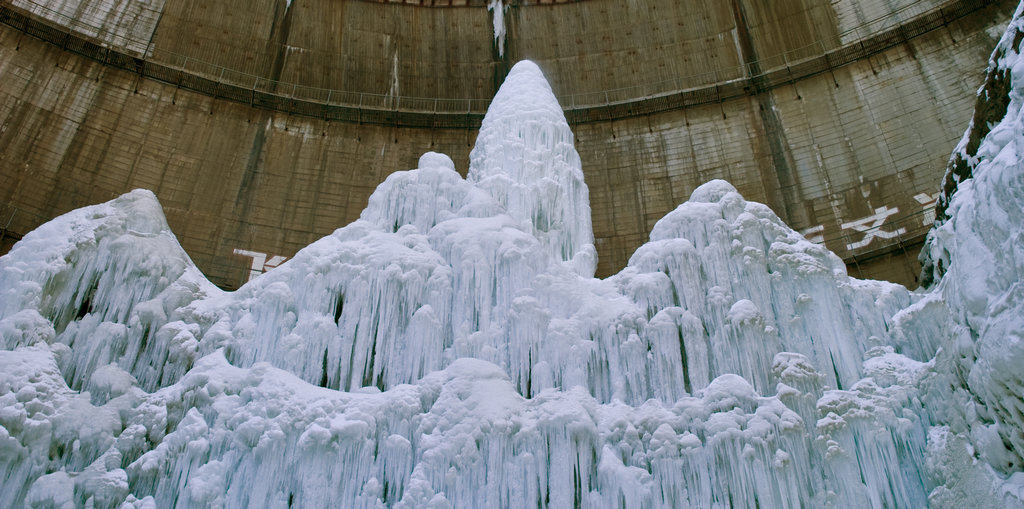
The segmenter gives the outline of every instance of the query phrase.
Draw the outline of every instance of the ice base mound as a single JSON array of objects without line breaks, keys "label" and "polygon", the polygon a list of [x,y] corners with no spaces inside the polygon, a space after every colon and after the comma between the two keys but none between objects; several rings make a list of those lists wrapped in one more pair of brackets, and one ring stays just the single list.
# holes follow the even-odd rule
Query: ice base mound
[{"label": "ice base mound", "polygon": [[[30,233],[0,263],[0,498],[16,506],[171,507],[895,507],[952,506],[967,500],[989,506],[1020,506],[1024,476],[1011,447],[996,447],[1024,429],[1012,416],[1013,401],[992,396],[997,383],[1015,376],[1008,364],[985,364],[989,378],[967,373],[964,353],[978,336],[956,311],[957,285],[923,295],[889,283],[849,279],[841,259],[793,231],[764,205],[748,202],[723,180],[707,183],[660,222],[623,271],[605,280],[593,279],[593,247],[587,191],[566,120],[535,64],[522,62],[513,69],[485,118],[466,180],[446,155],[427,153],[414,170],[395,173],[376,189],[360,219],[307,247],[283,265],[228,294],[210,286],[177,244],[152,193],[141,191],[67,214]],[[1021,347],[1002,342],[1012,360]]]}]

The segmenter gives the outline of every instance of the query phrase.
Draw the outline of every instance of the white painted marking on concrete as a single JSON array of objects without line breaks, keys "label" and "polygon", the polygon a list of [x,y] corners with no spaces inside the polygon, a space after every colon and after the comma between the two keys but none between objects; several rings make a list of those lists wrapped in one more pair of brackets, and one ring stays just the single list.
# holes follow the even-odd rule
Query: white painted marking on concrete
[{"label": "white painted marking on concrete", "polygon": [[924,211],[923,221],[922,224],[926,226],[931,226],[936,219],[935,206],[939,193],[937,192],[932,194],[920,193],[914,196],[915,200],[922,204]]},{"label": "white painted marking on concrete", "polygon": [[234,248],[233,253],[239,255],[246,256],[252,258],[248,280],[250,280],[269,270],[278,266],[282,263],[287,260],[287,257],[278,255],[267,260],[267,253],[258,252]]},{"label": "white painted marking on concrete", "polygon": [[875,209],[875,214],[850,222],[841,224],[841,229],[851,229],[865,234],[863,240],[856,242],[847,244],[847,249],[851,250],[861,248],[870,244],[875,238],[886,239],[890,239],[906,232],[905,228],[900,228],[891,232],[884,231],[880,229],[883,224],[888,217],[898,213],[898,208],[884,206]]}]

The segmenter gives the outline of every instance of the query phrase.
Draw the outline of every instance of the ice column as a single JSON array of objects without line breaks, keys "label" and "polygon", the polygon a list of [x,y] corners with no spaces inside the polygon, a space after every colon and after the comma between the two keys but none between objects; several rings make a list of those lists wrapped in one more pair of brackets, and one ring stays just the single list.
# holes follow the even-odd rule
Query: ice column
[{"label": "ice column", "polygon": [[514,66],[492,102],[484,119],[474,148],[471,153],[468,180],[489,192],[524,229],[534,235],[555,260],[570,262],[577,273],[586,277],[593,276],[596,260],[591,223],[588,188],[584,182],[580,159],[574,147],[573,136],[560,107],[540,69],[533,62],[521,61]]}]

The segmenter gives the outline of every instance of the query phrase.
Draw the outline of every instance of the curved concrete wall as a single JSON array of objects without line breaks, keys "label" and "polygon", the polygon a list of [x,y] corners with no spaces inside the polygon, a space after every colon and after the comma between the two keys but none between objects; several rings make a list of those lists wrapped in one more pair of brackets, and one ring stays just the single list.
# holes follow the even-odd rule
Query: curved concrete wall
[{"label": "curved concrete wall", "polygon": [[[527,57],[539,62],[562,100],[613,97],[621,104],[570,116],[589,185],[602,275],[620,269],[657,220],[709,178],[729,178],[749,199],[767,202],[794,226],[820,238],[869,276],[912,282],[916,263],[902,249],[921,242],[931,193],[936,192],[946,159],[967,123],[987,57],[1014,5],[1009,1],[985,2],[913,37],[866,51],[850,64],[802,74],[790,83],[758,81],[758,70],[849,47],[953,2],[787,0],[767,3],[746,0],[625,2],[593,0],[557,5],[512,5],[507,12],[508,39],[504,57],[494,48],[490,13],[480,7],[422,7],[354,1],[295,0],[289,10],[283,0],[252,0],[117,2],[49,2],[50,11],[26,0],[15,0],[8,10],[75,26],[75,32],[121,49],[143,62],[182,57],[282,83],[401,97],[489,100],[512,61]],[[426,149],[447,152],[464,172],[475,133],[472,114],[464,127],[446,128],[435,119],[416,127],[333,120],[256,107],[145,77],[42,41],[12,26],[0,24],[0,181],[0,227],[16,237],[56,214],[142,186],[156,191],[173,228],[197,264],[222,286],[237,286],[247,277],[254,259],[235,250],[285,256],[358,216],[373,188],[391,171],[412,167]],[[717,101],[679,101],[638,114],[632,106],[660,87],[714,89],[741,78],[749,89]],[[60,16],[74,6],[77,23]],[[870,267],[861,263],[881,255],[885,260]]]}]

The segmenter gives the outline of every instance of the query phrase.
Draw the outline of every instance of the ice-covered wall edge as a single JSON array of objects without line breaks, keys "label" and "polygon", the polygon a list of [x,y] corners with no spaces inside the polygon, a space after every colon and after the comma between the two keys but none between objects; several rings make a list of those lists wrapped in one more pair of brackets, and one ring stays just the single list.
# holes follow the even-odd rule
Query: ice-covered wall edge
[{"label": "ice-covered wall edge", "polygon": [[[1024,3],[1017,7],[1010,23],[989,59],[985,80],[977,93],[977,100],[971,122],[951,156],[943,177],[939,195],[935,205],[936,215],[935,223],[936,229],[950,219],[948,208],[960,182],[972,178],[975,169],[981,160],[978,152],[983,140],[1000,121],[1006,116],[1012,90],[1010,67],[1019,55],[1024,37],[1024,23],[1020,22]],[[920,280],[923,287],[928,288],[941,279],[948,266],[948,260],[936,242],[933,234],[929,233],[919,257],[922,267]]]},{"label": "ice-covered wall edge", "polygon": [[997,490],[1015,493],[1018,500],[1024,492],[1024,454],[1024,370],[1024,318],[1024,285],[1024,224],[1021,220],[1024,207],[1024,59],[1021,55],[1021,45],[1024,40],[1024,4],[1020,5],[990,60],[988,78],[980,91],[975,117],[954,153],[945,179],[939,217],[922,252],[928,273],[937,283],[928,298],[942,301],[950,313],[949,338],[935,358],[936,376],[932,388],[936,397],[933,410],[960,444],[969,444],[972,457],[995,472]]}]

